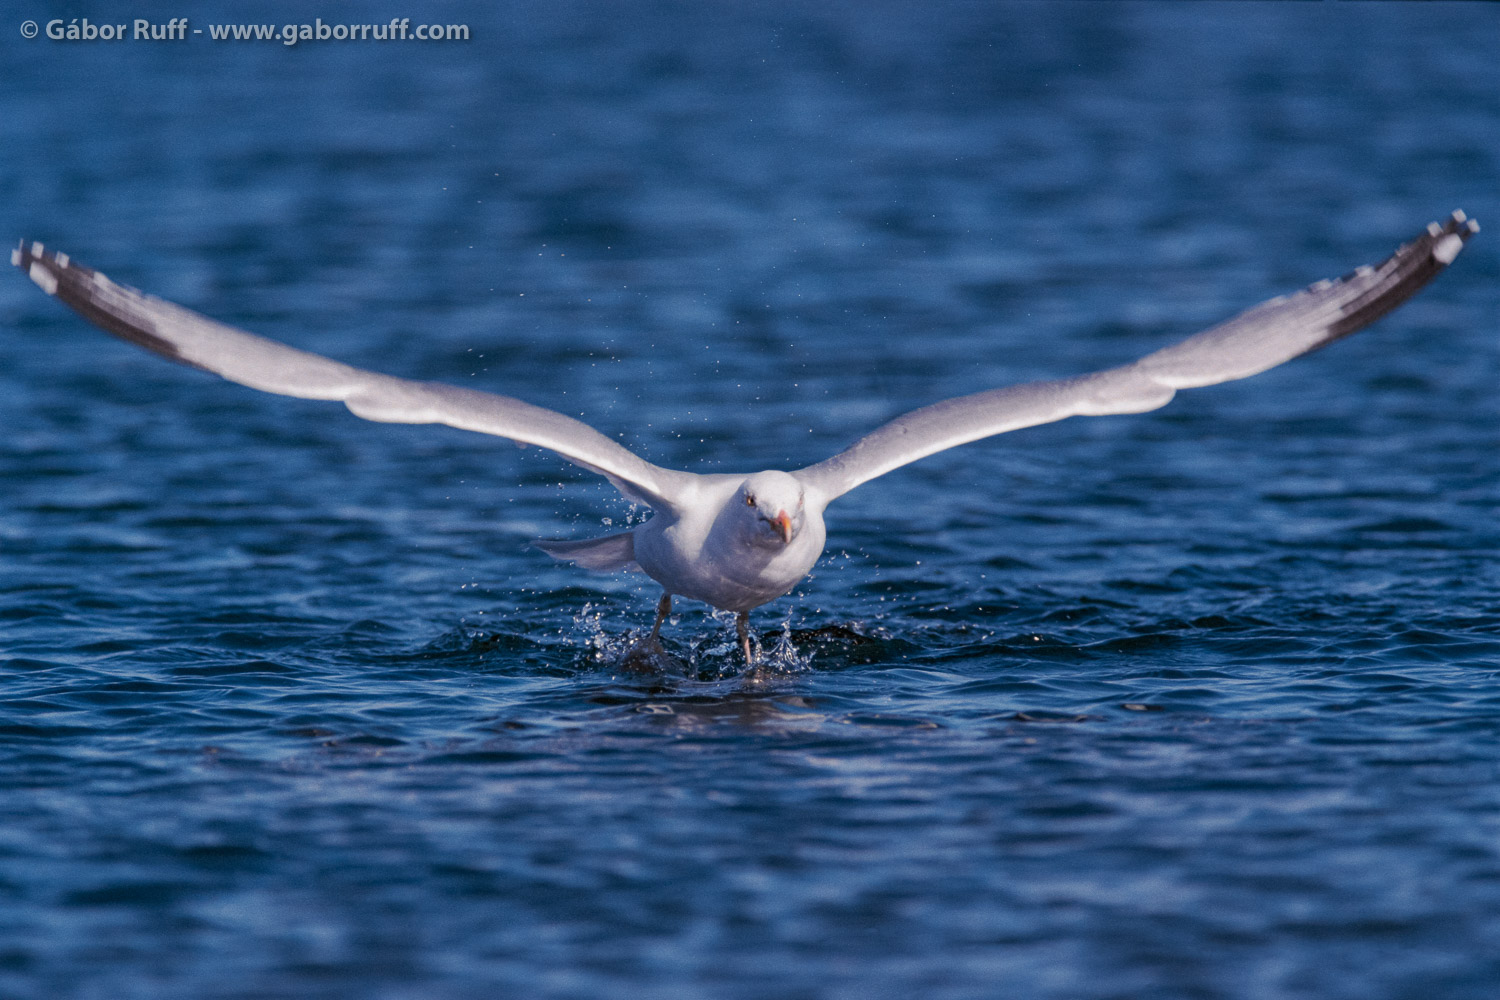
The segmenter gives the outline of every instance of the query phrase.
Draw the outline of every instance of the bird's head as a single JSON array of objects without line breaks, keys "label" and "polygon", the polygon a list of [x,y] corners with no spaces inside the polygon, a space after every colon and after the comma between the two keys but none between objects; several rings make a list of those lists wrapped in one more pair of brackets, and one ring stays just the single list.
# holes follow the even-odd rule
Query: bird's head
[{"label": "bird's head", "polygon": [[741,523],[747,527],[751,538],[760,543],[782,547],[790,544],[803,528],[805,516],[803,486],[792,476],[782,471],[764,471],[746,478],[740,487],[733,502],[738,512]]}]

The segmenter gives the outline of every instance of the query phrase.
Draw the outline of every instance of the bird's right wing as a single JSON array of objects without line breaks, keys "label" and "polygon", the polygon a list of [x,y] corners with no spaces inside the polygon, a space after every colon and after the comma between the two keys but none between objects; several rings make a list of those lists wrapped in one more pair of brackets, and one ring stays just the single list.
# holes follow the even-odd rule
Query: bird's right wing
[{"label": "bird's right wing", "polygon": [[1321,281],[1298,293],[1269,300],[1217,326],[1123,366],[1071,378],[1022,384],[947,400],[900,416],[857,441],[848,449],[824,461],[793,473],[829,501],[882,474],[940,451],[1000,433],[1075,416],[1133,413],[1155,409],[1167,403],[1177,390],[1249,377],[1359,330],[1403,303],[1453,260],[1479,226],[1455,211],[1444,225],[1434,224],[1379,265],[1362,267],[1335,281]]},{"label": "bird's right wing", "polygon": [[363,370],[224,325],[185,308],[116,283],[100,273],[74,263],[64,254],[45,250],[41,244],[23,242],[11,258],[38,286],[105,331],[176,361],[262,391],[300,398],[342,401],[355,415],[372,421],[416,424],[437,423],[544,447],[608,479],[626,496],[660,509],[672,507],[672,497],[682,494],[693,475],[652,465],[577,419],[509,397],[432,382],[408,380]]}]

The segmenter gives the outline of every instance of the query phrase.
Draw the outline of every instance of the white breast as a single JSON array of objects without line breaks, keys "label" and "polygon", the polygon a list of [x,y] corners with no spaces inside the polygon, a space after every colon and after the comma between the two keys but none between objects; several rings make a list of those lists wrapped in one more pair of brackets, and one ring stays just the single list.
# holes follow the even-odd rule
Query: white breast
[{"label": "white breast", "polygon": [[739,543],[711,532],[723,503],[693,504],[677,516],[658,514],[635,530],[635,558],[640,567],[670,593],[734,612],[748,611],[787,593],[807,574],[822,553],[826,532],[820,510],[805,511],[803,527],[788,545],[769,548]]}]

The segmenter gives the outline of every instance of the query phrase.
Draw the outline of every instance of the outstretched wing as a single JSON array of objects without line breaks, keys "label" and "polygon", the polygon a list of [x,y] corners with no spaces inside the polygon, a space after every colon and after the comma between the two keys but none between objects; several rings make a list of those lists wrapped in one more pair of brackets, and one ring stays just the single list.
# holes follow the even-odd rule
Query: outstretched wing
[{"label": "outstretched wing", "polygon": [[1145,412],[1165,405],[1178,390],[1249,377],[1359,330],[1403,303],[1453,260],[1479,226],[1455,211],[1445,225],[1430,224],[1426,231],[1378,265],[1362,267],[1336,281],[1321,281],[1298,293],[1269,300],[1217,326],[1123,366],[1067,379],[1027,383],[947,400],[900,416],[864,437],[842,453],[793,473],[829,501],[880,475],[934,453],[992,435],[1075,416]]},{"label": "outstretched wing", "polygon": [[342,401],[355,415],[372,421],[415,424],[438,423],[544,447],[608,479],[626,496],[658,508],[671,507],[671,498],[681,493],[691,474],[656,467],[577,419],[508,397],[431,382],[408,380],[366,371],[223,325],[182,307],[116,283],[100,273],[73,263],[65,254],[48,251],[40,244],[23,242],[10,259],[39,286],[102,329],[170,359],[262,391],[301,398]]}]

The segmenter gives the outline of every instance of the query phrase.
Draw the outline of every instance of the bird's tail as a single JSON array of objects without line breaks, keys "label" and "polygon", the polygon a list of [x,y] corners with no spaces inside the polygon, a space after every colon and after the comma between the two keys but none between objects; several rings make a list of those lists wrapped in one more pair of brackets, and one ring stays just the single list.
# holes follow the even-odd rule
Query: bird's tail
[{"label": "bird's tail", "polygon": [[602,537],[579,540],[559,540],[547,539],[534,541],[533,545],[556,559],[573,562],[587,569],[605,571],[618,570],[640,572],[640,567],[635,561],[632,531]]}]

